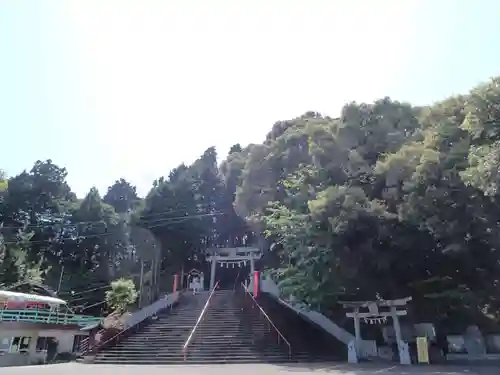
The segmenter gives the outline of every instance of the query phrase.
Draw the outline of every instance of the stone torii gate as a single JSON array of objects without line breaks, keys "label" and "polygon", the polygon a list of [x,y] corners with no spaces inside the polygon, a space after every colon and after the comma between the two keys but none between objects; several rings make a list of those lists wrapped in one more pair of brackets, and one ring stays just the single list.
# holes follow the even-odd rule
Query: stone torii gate
[{"label": "stone torii gate", "polygon": [[262,254],[259,248],[251,247],[234,247],[232,248],[214,248],[206,250],[206,260],[211,263],[210,282],[210,289],[214,288],[216,276],[216,268],[217,264],[224,266],[235,265],[239,267],[245,265],[249,262],[250,268],[250,275],[253,275],[255,270],[255,261],[261,258]]},{"label": "stone torii gate", "polygon": [[[346,316],[354,319],[355,338],[354,342],[349,344],[349,362],[353,362],[357,363],[359,356],[362,342],[360,325],[361,319],[366,323],[385,323],[390,316],[392,319],[398,348],[400,364],[411,364],[408,344],[403,341],[399,317],[407,315],[406,304],[413,298],[409,297],[403,299],[389,300],[365,301],[339,302],[343,307],[352,309],[354,311],[346,313]],[[386,311],[379,311],[380,308]]]}]

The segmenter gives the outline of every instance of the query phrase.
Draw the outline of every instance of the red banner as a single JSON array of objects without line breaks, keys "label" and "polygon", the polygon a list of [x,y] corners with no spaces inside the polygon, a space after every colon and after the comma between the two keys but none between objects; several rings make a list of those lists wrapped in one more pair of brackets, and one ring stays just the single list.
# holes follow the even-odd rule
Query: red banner
[{"label": "red banner", "polygon": [[173,289],[174,294],[177,291],[178,287],[178,280],[179,276],[178,274],[174,274]]},{"label": "red banner", "polygon": [[4,309],[12,310],[33,309],[49,309],[50,307],[48,304],[35,301],[7,301],[2,304],[0,304],[0,307]]},{"label": "red banner", "polygon": [[254,283],[253,287],[254,287],[253,293],[254,297],[258,297],[259,292],[260,288],[260,282],[259,271],[254,271]]}]

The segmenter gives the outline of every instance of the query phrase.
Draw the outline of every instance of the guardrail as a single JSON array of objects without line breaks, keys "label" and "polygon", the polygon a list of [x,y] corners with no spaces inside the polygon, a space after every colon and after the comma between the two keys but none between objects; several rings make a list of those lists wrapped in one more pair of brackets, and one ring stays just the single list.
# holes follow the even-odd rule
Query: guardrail
[{"label": "guardrail", "polygon": [[64,313],[34,309],[18,310],[12,310],[0,310],[0,322],[19,321],[39,323],[50,324],[77,325],[81,327],[99,322],[102,318],[97,317]]},{"label": "guardrail", "polygon": [[291,344],[290,343],[284,336],[272,321],[271,319],[268,315],[260,305],[244,283],[241,283],[242,287],[245,292],[251,299],[254,305],[258,308],[260,312],[260,316],[262,316],[268,321],[269,327],[273,328],[277,334],[278,340],[278,345],[280,342],[280,340],[284,342],[288,347],[289,358],[291,358],[292,354]]},{"label": "guardrail", "polygon": [[193,338],[197,328],[202,320],[207,310],[213,295],[219,284],[219,281],[217,281],[209,295],[209,296],[192,330],[191,330],[190,334],[183,347],[184,360],[188,359],[187,358],[187,353],[189,345],[191,342]]}]

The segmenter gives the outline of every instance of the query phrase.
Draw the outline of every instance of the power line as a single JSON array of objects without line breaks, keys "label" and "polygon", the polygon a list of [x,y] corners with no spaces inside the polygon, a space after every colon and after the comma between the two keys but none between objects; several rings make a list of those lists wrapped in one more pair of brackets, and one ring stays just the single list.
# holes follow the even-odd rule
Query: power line
[{"label": "power line", "polygon": [[[108,288],[109,290],[110,286],[109,284],[105,285],[105,286],[92,289],[90,289],[77,293],[69,293],[73,296],[84,294],[90,292],[107,288]],[[89,299],[89,297],[86,296],[68,300],[68,303],[73,303],[76,301],[85,301]],[[159,277],[166,274],[168,272],[165,270],[163,270],[159,272]],[[85,307],[85,308],[89,308],[102,303],[107,302],[105,301],[101,301],[103,302],[96,303],[96,304]],[[136,277],[140,274],[131,274],[133,275],[129,275],[129,277]]]},{"label": "power line", "polygon": [[[93,304],[87,306],[83,306],[80,310],[81,311],[83,311],[92,307],[93,307],[106,303],[105,299],[104,301],[103,301]],[[76,308],[75,306],[74,308]]]},{"label": "power line", "polygon": [[[37,229],[54,227],[69,228],[75,227],[79,225],[88,224],[107,224],[107,222],[103,220],[95,220],[91,221],[80,221],[72,223],[66,223],[62,222],[46,224],[29,224],[25,226],[18,226],[14,225],[6,226],[1,226],[0,224],[0,229],[24,229],[22,230],[31,229]],[[146,222],[151,220],[145,219],[147,220],[141,219],[144,217],[152,217],[163,216],[169,214],[180,212],[184,212],[189,211],[186,209],[176,209],[167,211],[148,214],[144,215],[139,218],[139,222]],[[198,205],[198,207],[203,206],[209,205],[209,203],[205,203]],[[156,221],[162,219],[153,219],[150,221]],[[191,215],[185,215],[188,216],[193,216]]]},{"label": "power line", "polygon": [[[169,217],[161,219],[147,220],[139,221],[139,223],[144,224],[146,224],[150,222],[154,223],[159,221],[160,222],[168,223],[170,220],[174,222],[179,221],[183,221],[189,219],[202,217],[209,216],[213,216],[222,215],[225,213],[221,212],[216,212],[212,213],[202,214],[192,215],[188,215],[173,217]],[[70,224],[65,227],[74,227],[77,225],[86,222],[79,222],[81,223],[71,224]],[[95,221],[93,222],[87,222],[90,223],[96,223]],[[35,241],[30,242],[34,244]],[[18,227],[17,227],[17,229],[22,229]],[[8,242],[3,242],[6,243],[10,243]],[[52,226],[54,225],[50,225],[48,226]],[[5,227],[3,228],[7,228],[9,227]],[[19,241],[15,241],[16,243]],[[0,229],[2,229],[1,226]]]},{"label": "power line", "polygon": [[76,296],[90,292],[107,288],[110,288],[110,285],[108,284],[103,286],[91,289],[85,290],[80,292],[74,293],[72,291],[68,293],[64,293],[64,295],[69,294],[72,296]]},{"label": "power line", "polygon": [[[62,294],[60,295],[80,296],[79,295],[87,293],[93,291],[100,290],[108,288],[110,288],[110,283],[108,282],[101,282],[99,286],[93,285],[90,289],[86,289],[82,291],[76,292],[72,291],[60,293]],[[129,278],[133,278],[137,277],[141,274],[139,273],[133,273],[135,274],[130,274],[126,276]],[[83,299],[86,297],[82,297],[77,299],[72,299],[72,301],[74,300],[78,300]],[[161,273],[166,271],[163,271],[159,274],[163,274]]]},{"label": "power line", "polygon": [[[218,216],[226,214],[222,212],[216,213],[183,216],[171,218],[167,218],[162,220],[152,220],[155,221],[162,221],[154,225],[149,225],[144,229],[150,229],[164,226],[168,224],[175,224],[183,222],[187,220],[204,217],[211,217]],[[59,243],[64,243],[64,240],[73,240],[111,236],[118,234],[122,234],[124,231],[116,231],[114,232],[109,232],[96,234],[82,235],[83,236],[78,235],[74,236],[77,238],[59,238],[35,241],[27,241],[25,242],[31,244],[52,243],[50,242]],[[2,244],[18,244],[23,242],[21,239],[16,241],[6,241],[0,242]]]}]

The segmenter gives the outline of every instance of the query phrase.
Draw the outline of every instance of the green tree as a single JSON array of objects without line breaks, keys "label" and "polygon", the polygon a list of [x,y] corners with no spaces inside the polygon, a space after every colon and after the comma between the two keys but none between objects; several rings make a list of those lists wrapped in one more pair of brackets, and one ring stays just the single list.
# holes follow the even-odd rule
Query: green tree
[{"label": "green tree", "polygon": [[172,273],[201,263],[205,249],[216,246],[239,246],[257,244],[264,249],[264,264],[286,294],[290,294],[316,308],[331,312],[339,298],[395,298],[411,295],[416,303],[412,306],[418,320],[432,319],[462,328],[471,322],[484,324],[500,317],[500,239],[497,235],[500,201],[498,164],[500,160],[499,111],[500,78],[496,78],[465,93],[428,106],[417,107],[386,98],[370,103],[347,103],[335,119],[310,110],[297,118],[275,122],[262,144],[234,145],[220,164],[215,147],[209,147],[190,165],[182,164],[155,180],[145,199],[138,198],[135,187],[124,178],[115,181],[102,200],[96,189],[91,189],[84,199],[77,200],[66,181],[67,171],[50,160],[36,162],[32,168],[10,178],[0,172],[0,282],[12,283],[29,278],[39,278],[56,288],[62,274],[62,291],[82,291],[93,285],[104,285],[91,294],[71,300],[84,306],[101,306],[105,298],[104,290],[112,280],[125,276],[137,282],[142,270],[144,303],[152,301],[158,293],[158,285],[167,285]]},{"label": "green tree", "polygon": [[115,310],[119,312],[125,312],[128,306],[132,305],[136,300],[138,296],[133,280],[121,278],[112,282],[110,290],[106,292],[106,301],[109,306]]},{"label": "green tree", "polygon": [[116,181],[113,185],[109,187],[107,192],[103,199],[103,201],[113,207],[118,214],[125,213],[132,211],[140,202],[139,198],[136,191],[136,187],[132,185],[124,179],[122,178]]}]

